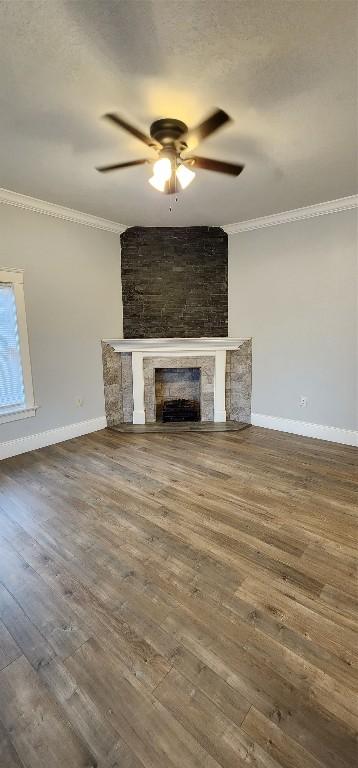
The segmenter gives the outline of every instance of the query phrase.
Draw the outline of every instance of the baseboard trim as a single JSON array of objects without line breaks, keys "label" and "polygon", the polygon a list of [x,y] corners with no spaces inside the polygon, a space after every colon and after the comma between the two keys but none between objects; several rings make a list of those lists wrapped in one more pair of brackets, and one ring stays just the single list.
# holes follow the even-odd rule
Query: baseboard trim
[{"label": "baseboard trim", "polygon": [[288,433],[339,443],[358,447],[358,431],[351,430],[330,426],[322,425],[295,420],[253,413],[251,419],[252,425]]},{"label": "baseboard trim", "polygon": [[[0,460],[65,441],[106,428],[106,418],[103,416],[56,428],[31,435],[0,443]],[[253,413],[251,419],[252,425],[294,434],[343,444],[358,447],[358,431],[350,430],[289,419]]]},{"label": "baseboard trim", "polygon": [[95,418],[48,430],[35,434],[0,443],[0,460],[65,441],[77,437],[103,429],[107,426],[105,416]]}]

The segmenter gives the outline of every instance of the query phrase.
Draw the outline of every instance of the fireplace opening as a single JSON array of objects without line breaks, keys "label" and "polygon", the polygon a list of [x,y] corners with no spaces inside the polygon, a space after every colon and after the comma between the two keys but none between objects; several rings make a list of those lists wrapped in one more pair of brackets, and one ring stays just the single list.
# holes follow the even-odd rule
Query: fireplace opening
[{"label": "fireplace opening", "polygon": [[201,375],[200,368],[186,368],[155,368],[156,420],[160,422],[191,421],[200,421],[201,417],[200,406]]},{"label": "fireplace opening", "polygon": [[200,421],[200,404],[197,400],[176,399],[174,400],[168,400],[163,403],[162,420],[163,422],[188,421]]}]

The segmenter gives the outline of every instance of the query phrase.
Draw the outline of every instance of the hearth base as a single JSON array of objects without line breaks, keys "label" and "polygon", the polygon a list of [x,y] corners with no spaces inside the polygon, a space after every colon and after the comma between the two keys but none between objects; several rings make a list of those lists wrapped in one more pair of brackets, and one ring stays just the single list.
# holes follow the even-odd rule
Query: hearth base
[{"label": "hearth base", "polygon": [[218,432],[239,431],[251,427],[250,424],[233,421],[227,421],[222,423],[208,422],[187,422],[183,421],[181,422],[154,423],[140,424],[124,423],[114,426],[108,427],[109,431],[114,431],[120,433],[142,434],[157,433],[172,433],[193,431],[206,432]]}]

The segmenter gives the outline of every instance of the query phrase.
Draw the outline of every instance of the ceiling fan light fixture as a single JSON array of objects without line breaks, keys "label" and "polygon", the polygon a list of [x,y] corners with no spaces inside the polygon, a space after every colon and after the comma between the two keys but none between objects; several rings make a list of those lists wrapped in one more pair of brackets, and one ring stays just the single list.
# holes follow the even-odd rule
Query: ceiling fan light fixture
[{"label": "ceiling fan light fixture", "polygon": [[164,181],[164,182],[168,181],[171,177],[172,173],[172,165],[169,157],[162,157],[154,163],[153,168],[153,173],[156,178]]},{"label": "ceiling fan light fixture", "polygon": [[179,181],[181,188],[184,189],[189,186],[191,182],[192,182],[196,175],[194,171],[190,170],[185,164],[180,164],[176,170],[176,175]]},{"label": "ceiling fan light fixture", "polygon": [[164,192],[166,187],[167,182],[171,179],[172,173],[172,165],[171,161],[169,157],[161,157],[154,163],[153,168],[153,176],[148,180],[152,187],[161,192]]},{"label": "ceiling fan light fixture", "polygon": [[157,175],[154,175],[148,180],[152,187],[156,189],[157,191],[164,192],[165,190],[166,180],[161,177]]}]

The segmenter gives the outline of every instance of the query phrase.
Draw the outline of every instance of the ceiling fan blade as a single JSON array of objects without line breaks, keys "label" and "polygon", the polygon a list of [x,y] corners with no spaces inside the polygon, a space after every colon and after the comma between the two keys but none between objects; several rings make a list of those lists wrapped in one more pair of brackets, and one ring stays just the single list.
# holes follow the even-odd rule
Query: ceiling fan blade
[{"label": "ceiling fan blade", "polygon": [[105,166],[99,167],[96,168],[97,171],[102,172],[106,172],[123,168],[139,165],[151,162],[150,160],[146,159],[142,159],[138,160],[135,160],[122,163]]},{"label": "ceiling fan blade", "polygon": [[220,109],[216,109],[212,114],[207,117],[204,121],[194,128],[191,129],[182,137],[188,145],[188,147],[193,147],[215,132],[222,126],[228,122],[232,122],[232,120],[226,112]]},{"label": "ceiling fan blade", "polygon": [[135,127],[130,124],[118,115],[114,113],[108,113],[102,116],[104,118],[111,121],[147,145],[147,146],[156,148],[157,149],[162,147],[156,141]]},{"label": "ceiling fan blade", "polygon": [[187,159],[195,168],[199,168],[207,170],[214,171],[235,176],[238,176],[243,170],[245,166],[241,164],[235,164],[209,158],[195,156]]}]

